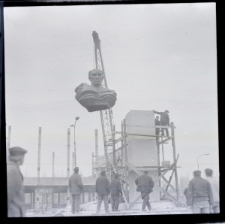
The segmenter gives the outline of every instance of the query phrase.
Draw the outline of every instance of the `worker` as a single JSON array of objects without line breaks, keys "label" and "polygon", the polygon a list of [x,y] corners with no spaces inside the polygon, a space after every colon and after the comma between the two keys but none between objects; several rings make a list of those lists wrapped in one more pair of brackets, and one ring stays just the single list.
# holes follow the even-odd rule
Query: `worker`
[{"label": "worker", "polygon": [[[159,116],[156,116],[155,120],[155,124],[156,126],[160,126]],[[158,135],[160,130],[160,128],[156,128],[155,131],[156,131],[156,135]]]},{"label": "worker", "polygon": [[211,187],[211,185],[208,180],[205,179],[201,177],[201,171],[197,170],[193,172],[194,176],[194,177],[191,181],[190,179],[188,190],[188,201],[187,205],[191,207],[193,212],[193,213],[197,214],[198,213],[209,213],[210,207],[213,203],[213,195]]},{"label": "worker", "polygon": [[118,211],[119,205],[120,194],[121,195],[122,195],[122,191],[121,184],[119,178],[119,174],[116,173],[113,180],[112,181],[110,186],[111,200],[112,211]]},{"label": "worker", "polygon": [[[170,111],[166,110],[163,112],[158,112],[154,110],[153,111],[154,113],[162,115],[160,117],[160,125],[165,126],[169,126],[170,120],[169,116],[169,112]],[[162,136],[164,136],[164,129],[166,130],[166,133],[169,138],[169,133],[168,128],[162,128],[161,130],[162,132]]]},{"label": "worker", "polygon": [[143,172],[145,173],[143,174],[136,179],[135,182],[137,186],[137,191],[141,192],[141,196],[143,200],[142,207],[142,211],[145,211],[146,204],[150,212],[151,210],[151,206],[149,200],[149,194],[153,191],[154,183],[151,177],[149,175],[148,177],[148,172],[147,170]]},{"label": "worker", "polygon": [[108,196],[110,193],[110,184],[108,178],[106,177],[106,173],[103,169],[101,172],[101,175],[97,178],[96,183],[96,191],[98,196],[97,209],[97,215],[100,211],[100,209],[102,201],[104,201],[105,210],[106,214],[109,213],[108,206],[109,201],[108,200]]},{"label": "worker", "polygon": [[205,168],[206,180],[208,180],[211,185],[212,190],[213,194],[214,203],[212,205],[212,209],[214,213],[220,213],[220,206],[219,189],[219,181],[217,180],[216,179],[213,175],[213,170],[209,168],[207,168],[206,170]]},{"label": "worker", "polygon": [[69,186],[70,192],[72,196],[72,208],[71,210],[72,214],[79,214],[80,210],[80,196],[83,191],[83,185],[81,177],[79,173],[79,167],[75,167],[74,169],[74,173],[71,176],[69,180]]},{"label": "worker", "polygon": [[7,164],[7,194],[8,198],[7,199],[7,203],[8,217],[25,217],[25,206],[23,184],[23,176],[20,170],[19,166],[23,165],[25,155],[27,152],[26,150],[20,147],[11,147],[13,148],[9,148],[9,154]]}]

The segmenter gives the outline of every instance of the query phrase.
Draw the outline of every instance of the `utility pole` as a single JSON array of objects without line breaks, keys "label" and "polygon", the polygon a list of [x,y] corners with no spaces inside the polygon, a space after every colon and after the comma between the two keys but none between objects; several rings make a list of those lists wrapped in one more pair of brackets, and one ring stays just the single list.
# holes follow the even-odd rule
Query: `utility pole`
[{"label": "utility pole", "polygon": [[199,157],[206,155],[209,155],[209,153],[205,154],[203,154],[199,156],[198,155],[197,161],[198,169],[199,171],[199,160],[198,162]]},{"label": "utility pole", "polygon": [[95,129],[95,171],[96,177],[98,172],[97,166],[98,168],[98,129]]},{"label": "utility pole", "polygon": [[[50,192],[49,193],[51,192],[52,200],[54,200],[54,193],[52,192],[54,192],[53,188],[54,189],[53,185],[54,187],[54,175],[55,177],[54,172],[54,164],[55,154],[56,153],[52,152],[52,185],[51,183],[52,187],[51,185],[52,188]],[[47,206],[48,208],[48,205]]]},{"label": "utility pole", "polygon": [[55,155],[53,151],[52,153],[52,178],[54,178],[54,159]]},{"label": "utility pole", "polygon": [[92,176],[94,176],[95,163],[94,162],[94,153],[92,151]]},{"label": "utility pole", "polygon": [[37,174],[38,181],[37,192],[37,209],[39,209],[39,193],[40,177],[40,165],[41,149],[41,132],[42,128],[40,126],[39,128],[38,143],[38,159]]},{"label": "utility pole", "polygon": [[[172,139],[173,155],[173,160],[176,161],[177,161],[176,156],[176,151],[175,140],[175,136],[174,127],[175,127],[173,122],[171,122],[171,133]],[[175,180],[176,188],[177,200],[179,201],[180,196],[179,193],[178,177],[177,170],[177,163],[176,166],[174,170],[175,174]]]},{"label": "utility pole", "polygon": [[72,163],[74,169],[75,167],[75,153],[73,151],[72,156]]},{"label": "utility pole", "polygon": [[73,157],[74,161],[74,167],[73,165],[74,169],[77,165],[76,160],[76,146],[75,133],[75,129],[77,120],[79,120],[79,117],[75,117],[75,121],[74,125],[70,125],[70,127],[74,127],[74,159]]},{"label": "utility pole", "polygon": [[[67,176],[69,182],[70,172],[70,128],[68,128],[67,131]],[[70,192],[69,187],[68,185],[67,192],[67,205],[69,205],[70,201]]]}]

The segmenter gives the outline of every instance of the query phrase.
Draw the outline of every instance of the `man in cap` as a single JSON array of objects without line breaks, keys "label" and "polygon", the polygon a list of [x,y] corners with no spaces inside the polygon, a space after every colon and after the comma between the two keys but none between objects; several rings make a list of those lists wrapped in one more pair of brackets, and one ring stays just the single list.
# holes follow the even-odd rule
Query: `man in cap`
[{"label": "man in cap", "polygon": [[79,174],[79,168],[77,167],[75,167],[74,172],[73,176],[72,174],[69,180],[69,186],[70,192],[72,196],[72,214],[77,213],[79,213],[80,209],[80,196],[83,191],[83,185],[81,177]]},{"label": "man in cap", "polygon": [[119,178],[119,174],[116,173],[113,180],[112,181],[110,186],[111,200],[112,211],[118,211],[119,203],[119,199],[121,194],[122,196],[122,191],[121,184]]},{"label": "man in cap", "polygon": [[194,177],[191,181],[190,179],[188,190],[188,201],[187,205],[192,207],[193,213],[197,214],[198,213],[209,213],[210,207],[213,203],[213,195],[212,191],[211,186],[208,180],[202,178],[201,175],[201,171],[197,170],[193,172],[194,176]]},{"label": "man in cap", "polygon": [[143,172],[145,173],[143,174],[136,179],[135,182],[137,186],[137,191],[139,191],[141,192],[141,196],[143,200],[142,207],[142,211],[145,211],[146,204],[150,212],[151,208],[151,206],[149,200],[149,194],[153,191],[154,183],[151,177],[149,175],[148,177],[148,172],[147,170]]},{"label": "man in cap", "polygon": [[[161,115],[160,118],[160,125],[165,126],[169,126],[170,120],[169,116],[169,112],[170,111],[166,110],[163,112],[158,112],[154,110],[152,111],[155,113]],[[169,133],[168,128],[163,128],[161,129],[163,137],[164,135],[164,129],[166,130],[166,133],[169,138]]]},{"label": "man in cap", "polygon": [[214,203],[212,205],[212,209],[214,213],[220,213],[220,206],[219,189],[219,180],[216,179],[213,174],[213,170],[209,168],[207,168],[206,170],[205,168],[206,180],[208,180],[211,185],[212,190],[213,194]]},{"label": "man in cap", "polygon": [[110,184],[108,178],[106,177],[106,173],[103,169],[103,171],[101,171],[101,175],[97,178],[96,183],[96,190],[98,197],[97,209],[97,213],[99,213],[102,201],[104,201],[105,211],[107,213],[109,213],[108,208],[108,196],[110,193]]},{"label": "man in cap", "polygon": [[13,148],[9,148],[9,155],[7,163],[7,194],[8,198],[7,199],[8,217],[25,217],[25,208],[23,184],[23,176],[20,170],[19,166],[23,165],[24,161],[24,157],[27,152],[26,150],[20,147],[11,147]]}]

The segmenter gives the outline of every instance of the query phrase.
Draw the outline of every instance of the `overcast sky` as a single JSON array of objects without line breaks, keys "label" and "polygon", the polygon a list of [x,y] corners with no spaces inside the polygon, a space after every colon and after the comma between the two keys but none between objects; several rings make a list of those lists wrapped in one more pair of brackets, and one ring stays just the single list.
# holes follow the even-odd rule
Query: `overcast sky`
[{"label": "overcast sky", "polygon": [[[99,151],[103,155],[103,143],[100,116],[99,112],[90,113],[76,101],[74,89],[81,83],[89,83],[88,76],[88,71],[94,68],[94,46],[92,36],[92,31],[97,31],[101,40],[104,65],[109,89],[117,91],[117,102],[113,108],[114,122],[118,131],[122,120],[130,110],[155,110],[160,111],[169,110],[171,119],[176,125],[176,150],[180,155],[178,165],[183,167],[179,169],[179,174],[186,175],[191,171],[197,168],[197,156],[207,153],[211,154],[199,159],[201,169],[212,166],[218,174],[217,73],[216,42],[216,24],[215,3],[191,3],[185,4],[125,5],[104,5],[32,7],[24,7],[4,8],[5,43],[6,107],[6,129],[11,124],[11,146],[20,146],[28,150],[22,172],[26,175],[37,176],[38,128],[42,126],[41,159],[41,176],[45,175],[50,176],[52,172],[52,152],[55,151],[55,175],[66,175],[67,153],[67,128],[74,123],[74,117],[79,116],[76,127],[77,163],[84,176],[91,175],[91,154],[94,150],[95,145],[94,130],[99,129]],[[165,160],[171,160],[172,149],[171,144],[166,146]],[[73,130],[71,127],[71,146],[70,150],[73,151]]]}]

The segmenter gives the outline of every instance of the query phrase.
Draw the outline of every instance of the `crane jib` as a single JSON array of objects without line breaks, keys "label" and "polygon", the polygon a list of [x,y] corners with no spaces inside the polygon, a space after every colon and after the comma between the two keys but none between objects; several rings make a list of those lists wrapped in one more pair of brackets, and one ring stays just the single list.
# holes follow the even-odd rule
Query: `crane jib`
[{"label": "crane jib", "polygon": [[95,48],[100,48],[100,40],[97,32],[95,31],[94,30],[92,34],[95,46]]},{"label": "crane jib", "polygon": [[[106,169],[108,170],[108,174],[112,173],[111,172],[110,165],[110,160],[109,155],[113,150],[113,146],[111,141],[113,134],[112,135],[113,123],[113,116],[112,109],[110,109],[106,110],[100,111],[100,115],[102,128],[104,143],[104,150],[106,162]],[[104,87],[107,87],[107,83],[105,74],[102,56],[100,44],[100,40],[97,32],[93,30],[92,34],[95,47],[95,58],[96,68],[102,70],[104,75],[103,84]]]}]

